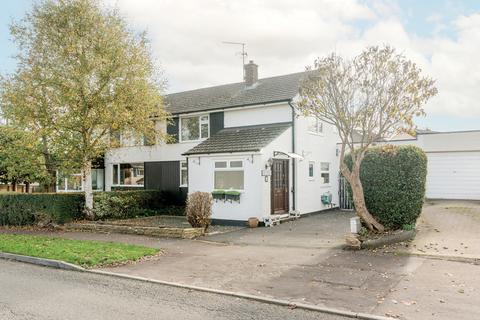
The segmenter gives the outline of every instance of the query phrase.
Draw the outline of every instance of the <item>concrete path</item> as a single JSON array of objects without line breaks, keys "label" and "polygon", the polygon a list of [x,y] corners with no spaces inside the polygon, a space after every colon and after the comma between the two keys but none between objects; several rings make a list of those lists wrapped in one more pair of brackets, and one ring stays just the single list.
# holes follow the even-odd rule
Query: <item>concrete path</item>
[{"label": "concrete path", "polygon": [[89,319],[94,320],[167,319],[226,319],[230,320],[241,319],[304,319],[345,320],[343,317],[261,303],[248,300],[148,283],[86,273],[59,270],[13,262],[0,261],[0,319],[5,320],[74,320]]}]

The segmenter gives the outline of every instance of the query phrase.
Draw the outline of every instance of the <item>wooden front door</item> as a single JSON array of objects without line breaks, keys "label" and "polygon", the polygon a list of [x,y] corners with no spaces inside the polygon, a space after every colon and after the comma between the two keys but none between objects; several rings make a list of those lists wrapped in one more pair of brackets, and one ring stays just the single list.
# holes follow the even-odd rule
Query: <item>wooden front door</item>
[{"label": "wooden front door", "polygon": [[274,159],[272,165],[271,188],[271,213],[274,214],[286,213],[289,209],[289,161],[282,159]]}]

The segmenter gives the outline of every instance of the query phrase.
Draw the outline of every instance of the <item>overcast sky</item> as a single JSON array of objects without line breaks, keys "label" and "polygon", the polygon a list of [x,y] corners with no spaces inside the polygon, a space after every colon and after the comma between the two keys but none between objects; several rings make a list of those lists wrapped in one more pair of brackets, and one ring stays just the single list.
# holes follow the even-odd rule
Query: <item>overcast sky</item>
[{"label": "overcast sky", "polygon": [[[480,1],[414,0],[385,1],[335,0],[273,0],[269,1],[241,0],[107,0],[107,5],[117,5],[135,30],[147,30],[155,56],[162,65],[169,84],[168,93],[208,86],[241,81],[242,77],[240,47],[222,44],[222,41],[246,42],[248,58],[259,64],[259,77],[265,77],[301,71],[315,59],[333,51],[346,56],[355,56],[366,46],[387,44],[391,45],[421,66],[425,73],[436,79],[439,93],[426,107],[427,118],[418,120],[420,126],[438,130],[455,130],[480,129],[480,7]],[[8,40],[7,27],[12,18],[19,19],[30,6],[31,0],[19,0],[3,3],[0,19],[0,72],[11,72],[16,64],[10,57],[15,49]]]}]

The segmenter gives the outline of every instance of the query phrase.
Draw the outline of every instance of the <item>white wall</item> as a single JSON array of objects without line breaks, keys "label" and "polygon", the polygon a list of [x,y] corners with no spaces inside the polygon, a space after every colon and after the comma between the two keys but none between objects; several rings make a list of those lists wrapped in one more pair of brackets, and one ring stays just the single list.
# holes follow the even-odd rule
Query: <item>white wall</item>
[{"label": "white wall", "polygon": [[254,125],[273,123],[291,122],[291,107],[286,103],[283,104],[281,104],[270,106],[265,106],[252,108],[248,108],[236,110],[228,110],[224,112],[224,127],[234,127]]},{"label": "white wall", "polygon": [[244,170],[244,190],[241,195],[240,202],[228,202],[218,201],[214,203],[213,207],[212,218],[216,219],[235,220],[245,221],[252,217],[256,217],[260,218],[263,216],[262,209],[262,203],[263,187],[261,173],[262,167],[261,154],[253,154],[222,155],[212,156],[189,157],[188,161],[189,169],[189,194],[198,191],[211,193],[214,189],[214,162],[220,160],[243,160]]},{"label": "white wall", "polygon": [[[338,134],[334,131],[334,126],[324,123],[323,126],[323,134],[319,135],[308,132],[308,123],[307,118],[303,117],[296,118],[296,153],[303,155],[304,160],[297,162],[297,208],[302,214],[324,210],[330,208],[321,202],[321,195],[328,192],[332,193],[332,201],[337,207],[339,202],[338,191],[339,157],[336,156],[337,143],[339,140]],[[326,162],[330,163],[330,182],[327,186],[321,182],[320,175],[320,162]],[[314,177],[312,180],[308,175],[310,161],[315,161]]]}]

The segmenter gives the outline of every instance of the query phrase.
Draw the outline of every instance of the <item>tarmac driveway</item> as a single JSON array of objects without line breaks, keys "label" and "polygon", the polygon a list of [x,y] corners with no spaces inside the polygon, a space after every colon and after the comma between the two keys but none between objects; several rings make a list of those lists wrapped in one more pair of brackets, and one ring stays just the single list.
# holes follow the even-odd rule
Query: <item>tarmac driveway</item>
[{"label": "tarmac driveway", "polygon": [[325,212],[303,217],[297,220],[286,222],[274,227],[264,227],[253,229],[247,228],[232,232],[221,234],[206,236],[203,240],[222,243],[241,245],[270,246],[300,248],[330,248],[342,246],[345,242],[345,236],[349,231],[349,219],[354,216],[354,212],[349,212],[336,210]]}]

